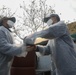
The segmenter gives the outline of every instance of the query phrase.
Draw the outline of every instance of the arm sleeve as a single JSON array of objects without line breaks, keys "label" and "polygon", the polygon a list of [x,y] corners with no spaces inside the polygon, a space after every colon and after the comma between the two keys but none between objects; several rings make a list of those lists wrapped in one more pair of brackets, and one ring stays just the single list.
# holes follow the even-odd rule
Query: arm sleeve
[{"label": "arm sleeve", "polygon": [[22,47],[18,47],[13,44],[8,43],[8,42],[6,38],[5,33],[2,31],[0,31],[0,53],[9,55],[14,56],[15,56],[22,53],[22,49],[21,51]]},{"label": "arm sleeve", "polygon": [[[26,43],[30,44],[34,44],[35,39],[38,37],[40,37],[48,39],[52,39],[60,37],[66,34],[67,28],[65,23],[60,23],[58,24],[59,25],[55,24],[44,30],[37,32],[36,32],[30,36],[27,36],[26,41]],[[24,39],[24,41],[25,41],[25,40]]]},{"label": "arm sleeve", "polygon": [[49,45],[49,41],[46,46],[38,45],[37,44],[37,49],[42,55],[46,55],[51,54],[51,50]]},{"label": "arm sleeve", "polygon": [[53,39],[59,37],[60,37],[66,34],[66,28],[67,30],[66,25],[62,25],[64,24],[60,25],[55,25],[50,27],[45,30],[43,30],[37,33],[37,37],[39,34],[39,38],[40,37],[48,39]]},{"label": "arm sleeve", "polygon": [[58,24],[53,25],[46,29],[38,32],[36,32],[33,34],[29,36],[27,36],[26,40],[27,38],[27,42],[31,42],[32,40],[32,42],[38,37],[40,37],[48,39],[53,39],[59,37],[60,37],[66,34],[66,32],[67,28],[65,23],[61,23],[61,24],[56,25]]}]

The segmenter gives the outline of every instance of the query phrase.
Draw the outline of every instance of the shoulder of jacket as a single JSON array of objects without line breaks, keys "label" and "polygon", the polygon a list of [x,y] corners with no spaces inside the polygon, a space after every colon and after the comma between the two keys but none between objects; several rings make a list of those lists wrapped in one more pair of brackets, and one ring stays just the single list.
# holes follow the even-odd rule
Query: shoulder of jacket
[{"label": "shoulder of jacket", "polygon": [[4,26],[0,26],[0,32],[2,32],[6,34],[7,32],[6,28]]},{"label": "shoulder of jacket", "polygon": [[4,26],[0,26],[0,30],[5,31],[7,30]]}]

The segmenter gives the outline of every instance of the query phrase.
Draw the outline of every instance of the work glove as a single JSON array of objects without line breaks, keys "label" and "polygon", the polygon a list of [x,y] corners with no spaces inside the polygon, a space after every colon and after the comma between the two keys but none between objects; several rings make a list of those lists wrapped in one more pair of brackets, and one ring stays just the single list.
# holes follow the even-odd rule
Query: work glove
[{"label": "work glove", "polygon": [[29,46],[34,46],[35,38],[29,38],[28,36],[23,39],[24,45]]}]

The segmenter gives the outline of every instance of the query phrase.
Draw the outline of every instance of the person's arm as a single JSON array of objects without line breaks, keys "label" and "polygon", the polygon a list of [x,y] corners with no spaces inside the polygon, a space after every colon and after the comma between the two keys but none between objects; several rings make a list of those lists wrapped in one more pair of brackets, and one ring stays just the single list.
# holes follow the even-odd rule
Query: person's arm
[{"label": "person's arm", "polygon": [[51,26],[45,30],[43,30],[39,32],[35,33],[37,34],[37,36],[48,39],[53,39],[59,37],[60,37],[66,34],[66,30],[67,30],[66,26],[63,22],[61,23],[57,23]]},{"label": "person's arm", "polygon": [[37,47],[36,51],[41,53],[42,55],[46,55],[51,54],[51,51],[49,43],[51,42],[48,42],[47,45],[43,46],[41,45],[37,45]]},{"label": "person's arm", "polygon": [[[16,56],[20,57],[25,57],[29,51],[35,50],[35,46],[27,46],[23,45],[22,47],[22,51],[24,51],[20,54]],[[25,47],[26,47],[26,48],[25,49]]]},{"label": "person's arm", "polygon": [[6,40],[6,36],[4,32],[1,30],[0,31],[0,53],[9,55],[14,56],[18,55],[26,51],[26,47],[25,46],[25,50],[22,50],[22,46],[18,47],[16,45],[12,44],[11,44]]},{"label": "person's arm", "polygon": [[60,37],[66,34],[67,27],[66,27],[65,23],[61,22],[59,23],[57,23],[44,30],[37,32],[35,32],[35,33],[31,35],[26,37],[27,41],[26,39],[26,43],[33,44],[34,44],[35,39],[38,37],[40,37],[48,39],[52,39]]}]

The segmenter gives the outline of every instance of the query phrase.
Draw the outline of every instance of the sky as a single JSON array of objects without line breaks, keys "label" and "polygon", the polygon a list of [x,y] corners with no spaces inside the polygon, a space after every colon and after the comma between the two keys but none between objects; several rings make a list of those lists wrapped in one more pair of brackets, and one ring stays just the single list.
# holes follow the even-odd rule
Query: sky
[{"label": "sky", "polygon": [[[49,5],[53,6],[51,7],[54,8],[57,14],[59,14],[59,15],[61,18],[61,20],[69,21],[68,20],[71,22],[76,21],[76,0],[47,0],[46,4]],[[0,0],[0,8],[4,5],[7,7],[11,8],[12,11],[14,11],[18,10],[19,13],[17,14],[21,14],[23,12],[19,11],[20,9],[19,10],[19,5],[23,3],[23,1],[25,1],[26,7],[30,2],[31,0]],[[60,14],[61,12],[61,16]]]},{"label": "sky", "polygon": [[[49,0],[48,1],[48,3],[53,5],[54,8],[57,14],[58,14],[62,13],[61,14],[60,16],[62,20],[67,20],[65,21],[71,20],[69,21],[74,21],[75,18],[76,20],[76,0],[50,0],[50,3]],[[51,2],[52,2],[52,3],[51,4]]]},{"label": "sky", "polygon": [[[53,9],[55,9],[55,12],[60,16],[61,20],[65,20],[67,23],[68,21],[72,22],[76,21],[76,0],[47,0],[46,4],[52,6]],[[17,9],[17,14],[21,15],[22,13],[22,12],[19,7],[19,6],[23,4],[23,1],[25,1],[26,6],[28,6],[31,0],[0,0],[0,9],[3,5],[9,8],[11,8],[12,11],[16,11]],[[18,41],[15,42],[20,43]],[[60,15],[60,13],[61,13],[61,14]]]}]

